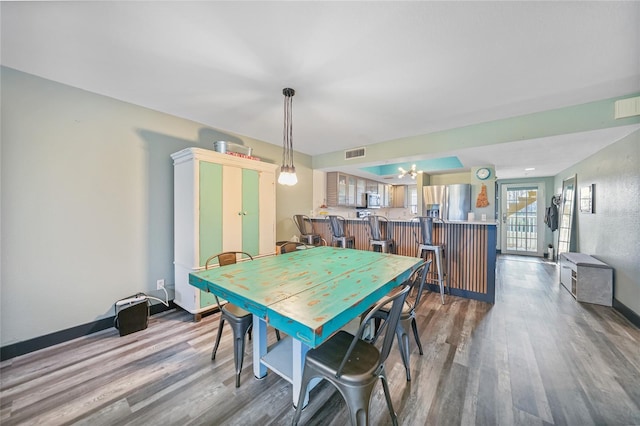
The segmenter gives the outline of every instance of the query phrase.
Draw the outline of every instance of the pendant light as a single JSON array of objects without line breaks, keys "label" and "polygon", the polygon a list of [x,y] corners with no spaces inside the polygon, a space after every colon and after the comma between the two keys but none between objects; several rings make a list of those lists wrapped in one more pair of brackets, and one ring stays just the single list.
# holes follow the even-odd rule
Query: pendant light
[{"label": "pendant light", "polygon": [[290,88],[283,89],[284,101],[284,118],[283,141],[283,152],[282,165],[280,169],[280,173],[278,179],[278,183],[283,185],[294,186],[297,182],[297,178],[293,160],[294,153],[292,145],[293,141],[292,136],[292,99],[295,94],[295,90]]}]

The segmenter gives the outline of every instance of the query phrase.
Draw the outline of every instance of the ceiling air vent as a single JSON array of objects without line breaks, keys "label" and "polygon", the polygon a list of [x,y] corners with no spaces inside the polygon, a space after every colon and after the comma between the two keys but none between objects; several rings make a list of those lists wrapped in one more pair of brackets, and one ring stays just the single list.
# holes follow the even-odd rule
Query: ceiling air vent
[{"label": "ceiling air vent", "polygon": [[362,148],[358,148],[350,150],[346,150],[345,153],[345,160],[346,160],[365,157],[365,149],[363,146]]}]

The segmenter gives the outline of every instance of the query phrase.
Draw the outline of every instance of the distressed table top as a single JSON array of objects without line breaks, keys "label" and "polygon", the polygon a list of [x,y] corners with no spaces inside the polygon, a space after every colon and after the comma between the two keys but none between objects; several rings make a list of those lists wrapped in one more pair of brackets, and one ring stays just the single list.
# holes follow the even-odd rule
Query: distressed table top
[{"label": "distressed table top", "polygon": [[203,290],[211,292],[243,308],[267,321],[270,325],[315,348],[333,333],[358,316],[393,288],[406,280],[423,262],[418,258],[366,251],[323,246],[308,250],[300,250],[282,255],[267,257],[190,274],[189,283]]}]

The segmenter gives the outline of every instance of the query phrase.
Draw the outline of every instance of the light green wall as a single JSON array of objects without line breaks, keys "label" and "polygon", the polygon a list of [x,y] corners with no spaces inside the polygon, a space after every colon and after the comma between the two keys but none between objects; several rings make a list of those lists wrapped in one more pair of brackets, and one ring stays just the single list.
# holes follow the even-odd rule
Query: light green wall
[{"label": "light green wall", "polygon": [[631,94],[620,97],[547,111],[440,131],[428,134],[409,137],[368,145],[365,159],[344,160],[344,151],[337,151],[313,157],[313,168],[329,169],[345,165],[352,166],[363,163],[370,163],[387,160],[391,158],[408,157],[430,153],[450,152],[460,149],[552,136],[640,123],[640,116],[616,120],[613,114],[615,100],[639,95]]},{"label": "light green wall", "polygon": [[[7,68],[1,67],[2,106],[1,173],[1,346],[11,344],[80,325],[113,315],[113,302],[140,291],[154,291],[156,279],[164,278],[167,284],[173,284],[173,167],[170,154],[190,146],[212,149],[214,140],[225,140],[243,143],[254,148],[254,155],[278,164],[281,157],[280,141],[271,144],[207,127],[201,124],[84,91]],[[299,211],[309,211],[311,204],[311,158],[305,155],[296,155],[295,161],[300,183],[291,189],[278,186],[277,235],[291,235],[293,224],[289,218]]]},{"label": "light green wall", "polygon": [[625,138],[603,149],[592,156],[565,170],[555,177],[554,188],[561,188],[563,179],[575,174],[578,191],[584,185],[595,184],[594,199],[594,214],[581,213],[577,210],[574,221],[577,251],[589,254],[606,263],[614,268],[614,298],[640,316],[640,144],[640,131],[636,131]]}]

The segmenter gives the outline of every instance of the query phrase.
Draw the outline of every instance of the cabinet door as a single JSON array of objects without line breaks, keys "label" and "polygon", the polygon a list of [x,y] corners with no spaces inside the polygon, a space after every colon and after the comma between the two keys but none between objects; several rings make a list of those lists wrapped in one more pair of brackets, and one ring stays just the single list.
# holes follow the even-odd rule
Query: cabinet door
[{"label": "cabinet door", "polygon": [[347,176],[348,182],[348,189],[347,187],[348,194],[348,198],[347,205],[350,206],[355,206],[356,204],[356,194],[357,178],[353,176]]},{"label": "cabinet door", "polygon": [[242,242],[242,250],[252,255],[258,255],[260,252],[260,246],[259,242],[261,233],[260,227],[259,182],[259,174],[256,170],[242,169],[242,222],[241,226]]},{"label": "cabinet door", "polygon": [[357,180],[356,199],[356,207],[366,207],[366,201],[365,197],[366,187],[366,180],[364,179],[358,178]]},{"label": "cabinet door", "polygon": [[348,201],[347,191],[348,189],[347,176],[342,174],[338,174],[338,184],[337,182],[338,190],[338,198],[337,205],[342,206],[347,205]]},{"label": "cabinet door", "polygon": [[210,256],[223,251],[222,237],[223,229],[223,195],[222,191],[223,171],[223,165],[207,162],[200,162],[199,166],[200,170],[199,177],[199,194],[198,201],[199,205],[198,238],[199,266],[204,266],[207,259]]},{"label": "cabinet door", "polygon": [[222,203],[223,226],[222,233],[222,243],[223,251],[243,251],[243,196],[242,187],[243,169],[232,166],[223,166],[222,187],[223,196]]}]

